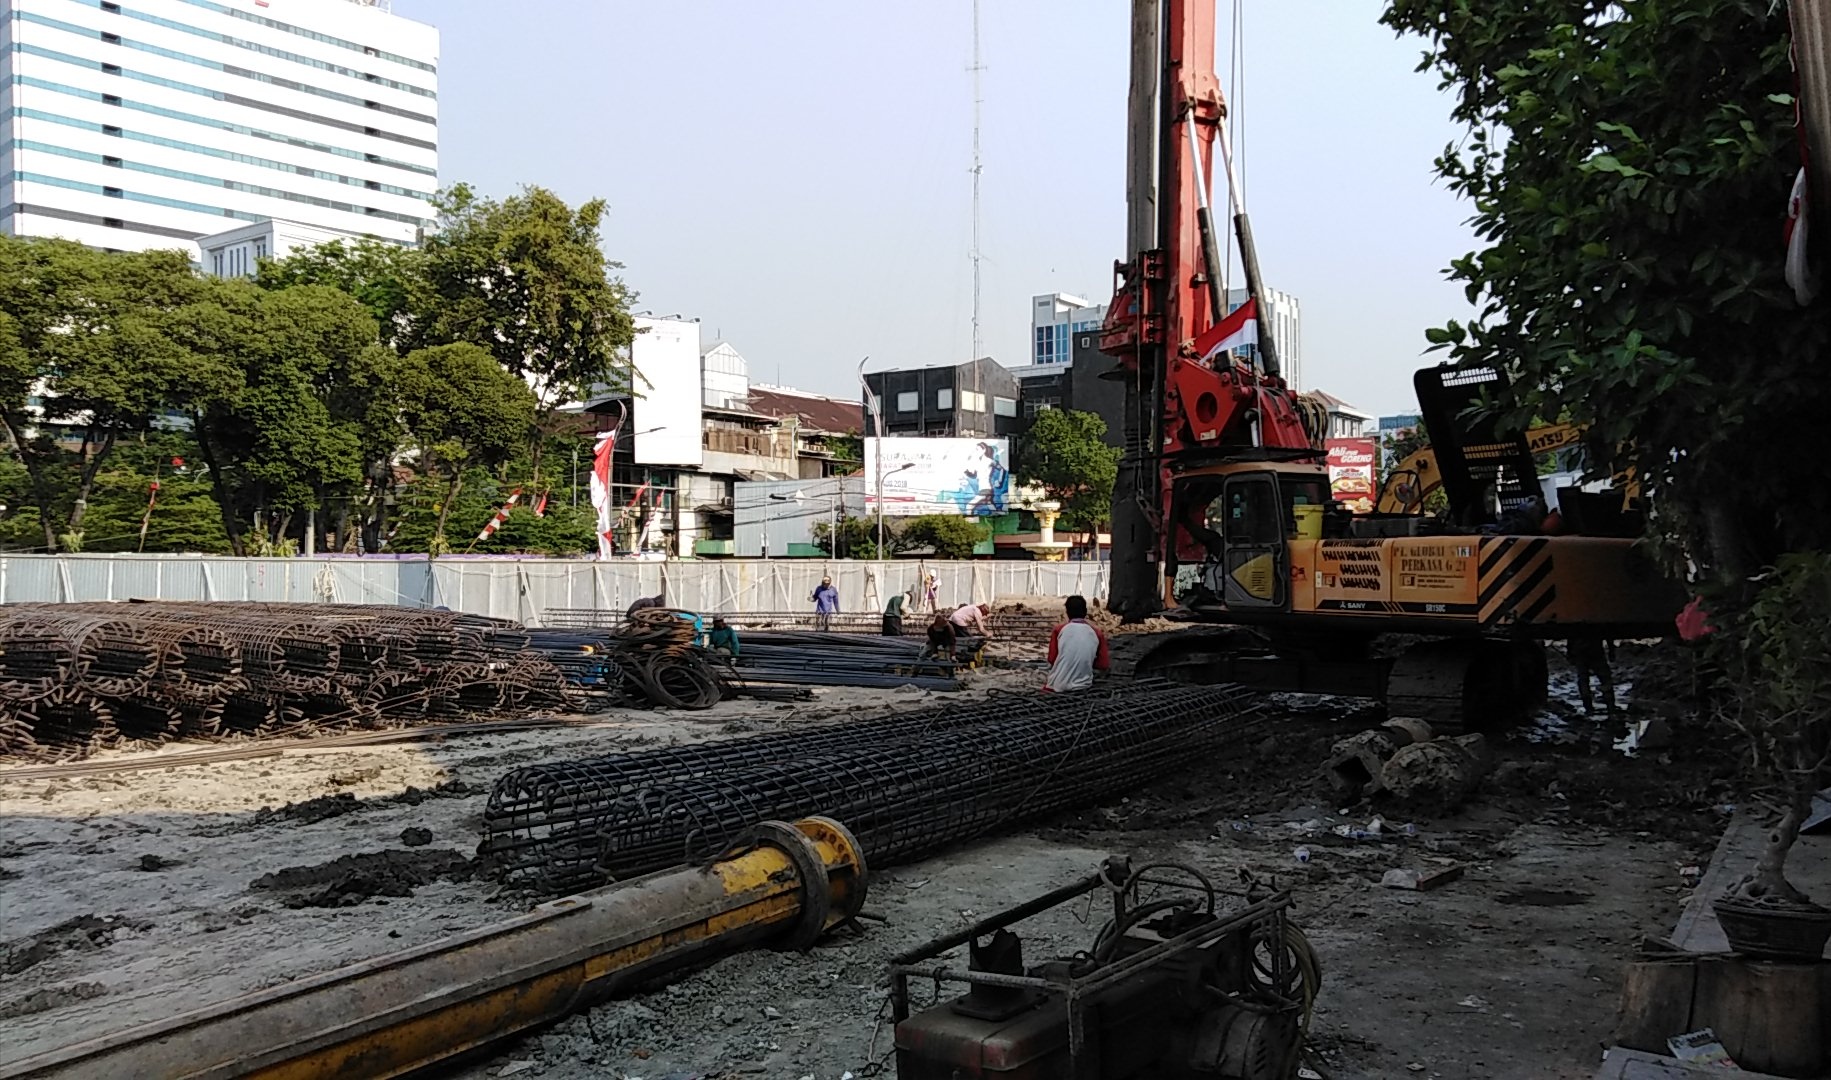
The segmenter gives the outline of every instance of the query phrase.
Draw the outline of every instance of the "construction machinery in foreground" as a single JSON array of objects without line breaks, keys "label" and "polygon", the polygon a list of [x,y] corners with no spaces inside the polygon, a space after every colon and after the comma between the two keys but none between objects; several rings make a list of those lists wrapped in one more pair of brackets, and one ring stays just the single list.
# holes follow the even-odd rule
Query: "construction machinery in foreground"
[{"label": "construction machinery in foreground", "polygon": [[[1116,288],[1100,338],[1125,384],[1125,455],[1115,487],[1110,607],[1130,621],[1162,612],[1213,626],[1179,633],[1130,635],[1115,648],[1115,671],[1382,699],[1393,710],[1452,727],[1505,722],[1545,700],[1544,639],[1655,637],[1667,633],[1683,599],[1636,542],[1639,522],[1616,498],[1571,490],[1558,493],[1565,534],[1541,535],[1544,508],[1526,433],[1499,428],[1489,405],[1507,389],[1502,371],[1443,367],[1420,370],[1413,381],[1449,512],[1352,515],[1335,507],[1314,411],[1282,374],[1275,339],[1256,330],[1265,292],[1250,225],[1239,199],[1214,64],[1214,0],[1134,0],[1128,138],[1128,258],[1116,264]],[[1249,299],[1229,312],[1207,187],[1218,143]]]}]

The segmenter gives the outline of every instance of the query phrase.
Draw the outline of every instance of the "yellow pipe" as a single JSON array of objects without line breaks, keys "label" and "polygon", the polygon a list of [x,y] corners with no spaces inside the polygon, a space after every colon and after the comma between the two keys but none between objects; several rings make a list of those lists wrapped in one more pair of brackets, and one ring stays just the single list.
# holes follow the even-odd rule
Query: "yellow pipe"
[{"label": "yellow pipe", "polygon": [[811,817],[790,826],[776,821],[757,825],[755,846],[702,868],[681,867],[554,901],[499,924],[2,1066],[0,1080],[120,1080],[222,1080],[244,1077],[278,1080],[396,1077],[559,1018],[640,979],[772,938],[804,948],[823,932],[857,914],[868,886],[862,849],[842,824]]}]

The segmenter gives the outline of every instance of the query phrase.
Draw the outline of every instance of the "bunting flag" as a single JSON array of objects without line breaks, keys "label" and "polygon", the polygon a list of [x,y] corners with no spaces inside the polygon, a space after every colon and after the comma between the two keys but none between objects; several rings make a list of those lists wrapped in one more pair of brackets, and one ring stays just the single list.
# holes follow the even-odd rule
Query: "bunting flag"
[{"label": "bunting flag", "polygon": [[532,509],[533,515],[538,518],[544,518],[550,495],[546,492],[542,492]]},{"label": "bunting flag", "polygon": [[1258,343],[1258,325],[1256,299],[1250,298],[1226,317],[1196,337],[1192,344],[1195,351],[1208,366],[1214,366],[1217,358],[1237,348]]},{"label": "bunting flag", "polygon": [[590,501],[596,513],[596,528],[600,541],[599,558],[610,558],[614,553],[611,489],[612,461],[618,428],[613,429],[599,435],[594,452],[590,483]]},{"label": "bunting flag", "polygon": [[485,542],[492,536],[507,519],[512,509],[518,502],[522,494],[521,489],[517,487],[510,495],[505,503],[477,536],[476,542]]}]

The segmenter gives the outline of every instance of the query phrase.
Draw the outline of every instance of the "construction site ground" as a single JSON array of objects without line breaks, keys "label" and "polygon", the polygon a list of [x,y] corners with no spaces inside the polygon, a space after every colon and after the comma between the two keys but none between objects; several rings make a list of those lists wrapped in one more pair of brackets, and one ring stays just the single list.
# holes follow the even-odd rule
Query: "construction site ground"
[{"label": "construction site ground", "polygon": [[[1110,852],[1189,862],[1226,884],[1248,876],[1289,888],[1326,973],[1310,1036],[1309,1066],[1324,1077],[1589,1077],[1612,1026],[1622,968],[1642,936],[1669,934],[1726,820],[1731,757],[1682,737],[1676,751],[1615,752],[1601,727],[1575,717],[1569,673],[1560,667],[1542,722],[1499,745],[1500,769],[1465,807],[1435,814],[1330,806],[1316,775],[1332,741],[1371,723],[1369,710],[1342,702],[1279,698],[1280,729],[1240,757],[1201,763],[1147,791],[874,875],[863,927],[803,954],[751,951],[509,1043],[455,1070],[462,1077],[860,1077],[893,1074],[883,972],[889,955],[1086,874]],[[591,725],[372,747],[291,751],[276,757],[72,779],[0,780],[0,1064],[483,925],[527,906],[471,874],[482,809],[492,781],[517,764],[644,746],[773,731],[930,704],[939,695],[909,691],[828,690],[812,705],[729,701],[704,714],[615,710]],[[1041,924],[1024,948],[1030,960],[1087,948],[1106,913],[1095,909]],[[1389,867],[1464,866],[1462,878],[1428,893],[1382,888]],[[1622,685],[1677,678],[1659,659],[1626,650],[1620,663]],[[977,672],[966,694],[1037,685],[1038,670]],[[1372,812],[1386,812],[1386,839],[1356,841],[1334,835],[1335,824],[1365,825]]]}]

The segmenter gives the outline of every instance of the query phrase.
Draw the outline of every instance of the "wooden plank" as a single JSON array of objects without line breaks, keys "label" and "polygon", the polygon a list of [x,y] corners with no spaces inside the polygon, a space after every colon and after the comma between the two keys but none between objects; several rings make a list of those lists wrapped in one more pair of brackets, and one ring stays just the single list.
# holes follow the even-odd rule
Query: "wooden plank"
[{"label": "wooden plank", "polygon": [[1825,1043],[1822,965],[1761,962],[1735,958],[1707,958],[1699,960],[1689,1030],[1709,1027],[1741,1067],[1793,1076],[1816,1076],[1825,1065]]},{"label": "wooden plank", "polygon": [[1691,955],[1639,960],[1629,967],[1624,980],[1621,1005],[1614,1037],[1617,1046],[1658,1053],[1667,1050],[1667,1041],[1671,1036],[1693,1030],[1700,1025],[1692,1024],[1692,1008],[1697,976],[1698,958]]}]

